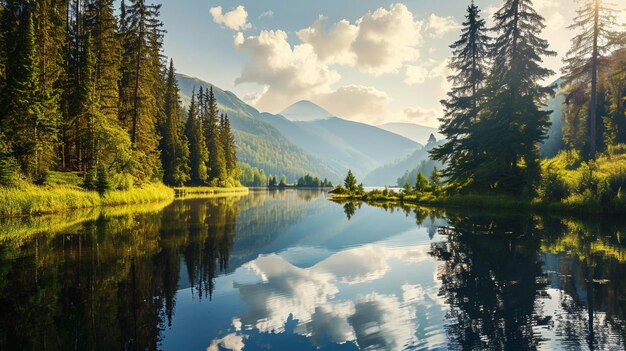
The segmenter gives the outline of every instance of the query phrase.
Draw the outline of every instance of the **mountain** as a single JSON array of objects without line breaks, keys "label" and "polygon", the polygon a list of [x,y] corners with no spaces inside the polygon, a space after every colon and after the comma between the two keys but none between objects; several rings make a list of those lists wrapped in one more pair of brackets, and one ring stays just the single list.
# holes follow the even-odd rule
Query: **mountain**
[{"label": "mountain", "polygon": [[[374,170],[367,175],[363,181],[364,186],[396,186],[398,178],[402,177],[407,171],[410,172],[421,165],[423,161],[430,162],[428,151],[441,144],[444,140],[427,143],[422,149],[417,150],[407,157],[402,158],[382,166]],[[433,162],[431,166],[437,166],[441,169],[441,164]]]},{"label": "mountain", "polygon": [[421,144],[425,145],[428,140],[430,135],[433,134],[438,138],[442,138],[442,135],[438,134],[438,128],[430,127],[412,123],[387,123],[377,126],[380,128],[405,137]]},{"label": "mountain", "polygon": [[363,177],[373,170],[397,158],[406,156],[422,147],[420,144],[401,136],[367,124],[350,121],[336,117],[332,117],[320,120],[302,121],[292,121],[281,115],[275,115],[264,113],[263,118],[293,142],[311,154],[323,160],[325,164],[343,174],[349,169],[353,170],[357,177]]},{"label": "mountain", "polygon": [[283,116],[287,119],[291,121],[311,121],[323,119],[334,116],[333,115],[318,105],[306,100],[302,100],[291,105],[278,114]]},{"label": "mountain", "polygon": [[[238,150],[237,154],[239,161],[264,170],[266,174],[270,174],[278,176],[285,175],[289,181],[294,181],[301,176],[308,173],[337,182],[343,178],[343,174],[330,167],[320,159],[307,152],[286,137],[277,129],[263,119],[258,111],[241,100],[233,93],[213,86],[213,90],[217,100],[220,111],[228,114],[234,132]],[[183,105],[188,106],[193,89],[197,91],[200,87],[207,89],[212,85],[202,80],[181,74],[177,74]]]}]

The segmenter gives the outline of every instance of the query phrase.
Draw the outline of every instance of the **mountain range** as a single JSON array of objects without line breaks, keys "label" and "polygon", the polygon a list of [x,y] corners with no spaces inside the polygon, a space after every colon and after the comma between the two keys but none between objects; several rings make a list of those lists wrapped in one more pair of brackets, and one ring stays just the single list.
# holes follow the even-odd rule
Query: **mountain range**
[{"label": "mountain range", "polygon": [[[228,114],[236,139],[239,161],[264,170],[266,174],[270,174],[278,176],[285,175],[288,181],[294,181],[299,177],[307,173],[331,180],[336,183],[341,181],[350,168],[360,179],[364,179],[370,172],[385,165],[406,157],[423,148],[422,144],[408,138],[376,126],[347,120],[333,115],[319,106],[309,101],[298,101],[278,114],[262,113],[244,102],[231,92],[213,86],[219,110]],[[212,85],[207,82],[182,74],[177,74],[183,105],[188,106],[192,93],[200,88],[207,89]]]},{"label": "mountain range", "polygon": [[[290,183],[307,173],[322,178],[327,178],[335,183],[341,183],[349,168],[367,186],[393,185],[405,172],[413,170],[428,159],[428,150],[441,143],[441,137],[435,128],[411,123],[389,123],[377,126],[352,121],[336,116],[312,102],[304,100],[292,104],[278,114],[262,113],[240,99],[233,93],[213,86],[219,110],[228,114],[235,135],[239,161],[263,170],[268,175],[285,176]],[[542,153],[549,156],[555,154],[562,144],[561,121],[563,96],[558,95],[549,101],[547,109],[553,110],[551,117],[553,126],[549,132],[549,137],[542,146]],[[208,89],[212,84],[183,74],[177,74],[183,106],[188,106],[192,92],[201,88]],[[426,144],[432,134],[440,142]]]}]

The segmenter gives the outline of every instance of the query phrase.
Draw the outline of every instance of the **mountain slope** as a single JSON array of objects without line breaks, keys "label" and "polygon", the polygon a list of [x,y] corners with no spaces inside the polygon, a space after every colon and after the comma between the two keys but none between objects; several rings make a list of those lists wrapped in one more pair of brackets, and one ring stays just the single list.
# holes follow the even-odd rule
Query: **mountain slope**
[{"label": "mountain slope", "polygon": [[323,160],[328,166],[344,174],[350,169],[354,171],[358,177],[363,177],[374,169],[392,161],[393,159],[407,155],[422,146],[406,138],[370,125],[349,121],[335,117],[319,120],[294,122],[289,120],[282,115],[262,114],[264,120],[271,124],[292,141],[308,152]]},{"label": "mountain slope", "polygon": [[332,114],[321,107],[309,101],[305,100],[302,100],[291,105],[278,114],[283,116],[287,119],[291,121],[311,121],[323,119],[327,118],[332,117]]},{"label": "mountain slope", "polygon": [[[238,149],[237,155],[240,162],[244,162],[263,170],[268,174],[280,176],[284,174],[289,181],[294,181],[299,177],[307,173],[330,179],[335,182],[339,181],[342,177],[340,173],[328,166],[318,158],[313,156],[292,142],[273,126],[262,120],[261,115],[257,110],[243,102],[235,94],[213,87],[220,111],[228,113],[235,136]],[[177,79],[179,83],[183,104],[187,107],[193,90],[197,90],[201,87],[207,89],[212,85],[204,81],[181,74],[177,74]]]},{"label": "mountain slope", "polygon": [[433,134],[439,139],[443,137],[438,134],[438,128],[430,127],[412,123],[387,123],[377,126],[380,128],[405,137],[421,144],[425,145],[427,142],[430,135]]}]

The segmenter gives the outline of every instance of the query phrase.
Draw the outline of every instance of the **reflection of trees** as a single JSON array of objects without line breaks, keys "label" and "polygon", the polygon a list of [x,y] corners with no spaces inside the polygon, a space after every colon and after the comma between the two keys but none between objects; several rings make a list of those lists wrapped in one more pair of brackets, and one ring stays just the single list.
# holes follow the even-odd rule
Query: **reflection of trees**
[{"label": "reflection of trees", "polygon": [[538,341],[533,337],[535,298],[545,285],[541,279],[541,264],[538,253],[539,242],[528,228],[532,228],[533,221],[526,217],[495,220],[480,217],[468,218],[449,215],[451,228],[441,229],[447,236],[447,240],[432,245],[432,255],[444,261],[443,270],[439,273],[442,283],[441,292],[450,306],[449,317],[452,323],[446,328],[453,348],[480,349],[535,349]]},{"label": "reflection of trees", "polygon": [[205,296],[211,296],[215,276],[227,267],[229,254],[233,242],[237,213],[236,198],[175,202],[162,211],[155,211],[118,213],[114,216],[101,215],[97,218],[65,229],[55,236],[41,235],[14,246],[0,247],[0,349],[84,350],[101,349],[155,350],[159,347],[161,331],[171,322],[175,303],[175,295],[180,286],[181,255],[189,273],[188,279],[194,290]]},{"label": "reflection of trees", "polygon": [[[606,349],[623,346],[626,327],[624,323],[626,287],[623,277],[626,272],[626,266],[620,258],[624,249],[619,243],[620,229],[603,222],[590,221],[586,222],[547,217],[543,218],[522,215],[492,218],[487,216],[462,216],[448,213],[449,227],[439,229],[448,238],[443,242],[432,244],[432,254],[444,262],[440,277],[442,283],[441,292],[450,306],[448,333],[453,348],[484,349],[534,349],[542,342],[541,331],[550,330],[566,345],[573,348]],[[549,299],[554,299],[551,304],[543,304]],[[548,305],[557,310],[545,310]],[[547,275],[542,271],[555,272]],[[618,341],[615,335],[622,335]]]}]

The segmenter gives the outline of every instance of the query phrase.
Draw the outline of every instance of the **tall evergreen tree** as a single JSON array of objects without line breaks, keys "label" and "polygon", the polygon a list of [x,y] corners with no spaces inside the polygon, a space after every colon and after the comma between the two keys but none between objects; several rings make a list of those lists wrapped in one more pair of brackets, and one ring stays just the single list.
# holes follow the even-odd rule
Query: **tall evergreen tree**
[{"label": "tall evergreen tree", "polygon": [[47,97],[40,84],[40,68],[37,53],[35,34],[33,19],[34,5],[30,4],[24,4],[19,1],[7,1],[3,20],[3,28],[12,27],[17,29],[6,32],[14,35],[6,40],[7,57],[5,102],[2,120],[3,130],[6,134],[11,136],[13,155],[18,162],[23,172],[32,178],[37,179],[44,175],[53,162],[53,154],[58,122],[54,115],[46,114],[45,109],[48,102]]},{"label": "tall evergreen tree", "polygon": [[[564,61],[566,65],[563,69],[565,76],[565,84],[568,95],[568,104],[574,103],[578,105],[565,110],[569,115],[564,119],[570,123],[569,128],[573,129],[572,123],[576,123],[585,130],[589,127],[588,138],[588,150],[591,157],[595,157],[599,138],[597,133],[598,115],[598,87],[600,70],[607,69],[609,65],[607,55],[610,51],[612,45],[613,28],[615,24],[614,8],[606,0],[584,0],[577,12],[577,16],[569,29],[580,31],[572,40],[572,46]],[[578,113],[581,106],[585,106],[586,113]],[[575,145],[582,148],[584,145]],[[575,134],[574,130],[569,134]],[[580,122],[576,121],[585,118]],[[583,101],[588,102],[583,105]]]},{"label": "tall evergreen tree", "polygon": [[448,94],[448,100],[441,100],[445,110],[445,116],[440,119],[441,123],[440,132],[446,136],[447,142],[431,151],[432,158],[448,165],[442,174],[447,178],[449,183],[459,187],[465,185],[473,179],[472,171],[477,165],[476,148],[471,134],[479,111],[482,90],[487,74],[488,47],[490,38],[488,37],[485,22],[481,17],[479,8],[473,3],[468,7],[461,38],[450,46],[453,50],[453,55],[449,67],[455,74],[447,78],[454,86]]},{"label": "tall evergreen tree", "polygon": [[117,124],[119,113],[118,107],[119,101],[119,83],[121,76],[120,70],[121,60],[121,47],[117,32],[117,21],[115,15],[114,4],[114,0],[93,0],[88,6],[86,23],[94,42],[93,51],[96,61],[94,62],[95,74],[96,92],[101,111],[106,117],[108,122]]},{"label": "tall evergreen tree", "polygon": [[544,139],[550,123],[549,118],[551,111],[544,111],[540,109],[549,95],[554,93],[554,87],[540,85],[541,81],[555,73],[541,66],[542,57],[557,55],[548,49],[548,42],[539,36],[544,27],[544,18],[535,11],[530,0],[505,0],[503,7],[494,16],[496,37],[492,53],[493,66],[485,88],[486,99],[481,108],[475,129],[476,143],[481,162],[475,170],[475,187],[503,192],[514,193],[530,192],[540,175],[538,143]]},{"label": "tall evergreen tree", "polygon": [[164,175],[162,180],[169,185],[181,186],[185,183],[190,180],[189,173],[189,148],[180,132],[179,103],[179,89],[175,74],[175,67],[171,59],[168,71],[164,105],[165,120],[161,126],[160,131],[162,136],[160,149]]},{"label": "tall evergreen tree", "polygon": [[208,115],[205,116],[204,120],[205,136],[207,145],[207,149],[209,153],[209,180],[212,184],[216,185],[227,179],[226,162],[224,154],[224,149],[220,137],[217,102],[211,86],[209,91],[205,93],[205,103],[208,110]]},{"label": "tall evergreen tree", "polygon": [[225,159],[226,171],[229,178],[234,181],[239,177],[239,170],[238,166],[236,153],[235,138],[232,132],[229,118],[227,114],[222,114],[220,118],[220,139],[223,146]]},{"label": "tall evergreen tree", "polygon": [[126,31],[123,36],[124,44],[123,65],[127,65],[122,79],[121,108],[120,114],[122,122],[129,132],[132,144],[136,151],[136,158],[140,167],[136,167],[134,172],[139,181],[149,180],[157,173],[159,166],[158,142],[159,138],[156,129],[157,116],[162,112],[161,102],[158,98],[163,86],[161,66],[160,62],[163,36],[162,24],[159,19],[160,11],[160,5],[147,5],[145,0],[131,0],[129,6],[125,8],[124,26]]},{"label": "tall evergreen tree", "polygon": [[204,184],[208,178],[207,171],[208,152],[206,148],[206,143],[204,137],[204,133],[203,122],[199,119],[198,112],[198,108],[196,104],[196,94],[193,92],[184,132],[189,144],[189,157],[190,179],[191,184],[196,185]]}]

